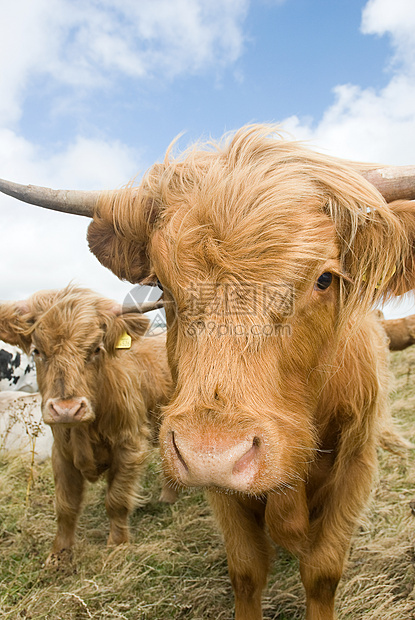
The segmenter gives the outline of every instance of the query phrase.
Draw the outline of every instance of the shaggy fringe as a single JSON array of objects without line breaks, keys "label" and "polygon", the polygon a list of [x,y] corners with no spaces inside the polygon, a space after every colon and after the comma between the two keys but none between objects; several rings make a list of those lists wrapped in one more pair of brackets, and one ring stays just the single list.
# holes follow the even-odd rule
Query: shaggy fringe
[{"label": "shaggy fringe", "polygon": [[[172,145],[168,150],[163,164],[157,164],[150,169],[139,186],[105,194],[100,201],[88,234],[91,249],[105,266],[109,267],[121,278],[136,282],[150,276],[152,272],[147,245],[155,229],[162,225],[175,241],[171,259],[181,285],[185,268],[186,280],[196,280],[200,273],[191,256],[185,261],[180,255],[191,246],[197,254],[197,237],[208,261],[210,256],[225,270],[232,271],[239,280],[258,281],[258,270],[262,267],[264,271],[275,263],[274,257],[287,254],[286,273],[300,280],[306,274],[292,274],[294,265],[301,261],[318,264],[324,256],[323,242],[319,253],[314,231],[333,222],[338,240],[341,270],[346,277],[342,280],[343,322],[347,323],[357,306],[361,317],[377,303],[412,288],[414,264],[409,241],[415,237],[414,223],[407,212],[409,203],[401,200],[388,206],[377,190],[358,173],[356,165],[308,150],[301,142],[285,140],[278,127],[251,125],[225,137],[221,142],[197,143],[175,159],[171,155]],[[302,239],[293,255],[294,244],[286,237],[287,248],[276,247],[274,254],[269,246],[273,231],[278,232],[288,212],[293,219],[293,227],[308,218],[313,226],[303,231]],[[251,252],[246,242],[255,230],[257,243]],[[244,257],[244,274],[238,273],[238,266]],[[256,261],[251,270],[247,269],[251,259]],[[182,218],[186,206],[186,225]],[[180,222],[177,214],[180,206]]]}]

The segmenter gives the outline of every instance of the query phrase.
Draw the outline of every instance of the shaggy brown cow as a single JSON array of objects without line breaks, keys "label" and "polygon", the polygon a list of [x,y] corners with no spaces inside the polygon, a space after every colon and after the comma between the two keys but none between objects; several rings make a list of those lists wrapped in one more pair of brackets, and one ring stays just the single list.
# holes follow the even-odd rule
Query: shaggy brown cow
[{"label": "shaggy brown cow", "polygon": [[[54,438],[52,462],[55,481],[57,532],[47,564],[53,564],[66,557],[74,542],[76,522],[80,511],[85,480],[94,482],[106,471],[108,485],[105,503],[110,522],[109,545],[117,545],[128,541],[128,517],[136,502],[138,481],[149,451],[151,427],[157,425],[160,406],[166,403],[171,387],[163,337],[142,338],[149,321],[140,314],[120,314],[121,308],[114,302],[91,291],[70,286],[60,291],[41,291],[23,302],[8,302],[0,305],[0,337],[26,351],[34,351],[44,422],[51,425]],[[120,349],[120,338],[125,331],[133,340]]]},{"label": "shaggy brown cow", "polygon": [[[334,616],[334,598],[354,529],[369,495],[376,466],[375,442],[387,402],[387,374],[385,334],[369,310],[381,299],[414,288],[415,209],[411,202],[401,201],[387,205],[380,193],[359,173],[364,170],[390,199],[390,180],[381,174],[309,151],[300,144],[282,139],[266,126],[245,127],[222,145],[197,146],[175,161],[170,158],[152,168],[138,188],[110,193],[87,206],[84,194],[74,194],[75,212],[95,216],[88,233],[90,248],[104,265],[131,282],[160,281],[165,290],[168,356],[177,389],[165,410],[160,438],[166,474],[177,484],[206,487],[225,538],[230,576],[234,588],[237,620],[261,619],[261,595],[270,565],[270,538],[297,555],[306,595],[308,620],[331,620]],[[3,191],[42,206],[68,210],[67,196],[56,206],[56,194],[8,185]],[[403,179],[398,196],[411,200],[415,195],[407,174]]]},{"label": "shaggy brown cow", "polygon": [[414,344],[415,344],[415,315],[412,315],[398,319],[380,320],[381,324],[385,330],[389,343],[389,349],[392,351],[400,351]]}]

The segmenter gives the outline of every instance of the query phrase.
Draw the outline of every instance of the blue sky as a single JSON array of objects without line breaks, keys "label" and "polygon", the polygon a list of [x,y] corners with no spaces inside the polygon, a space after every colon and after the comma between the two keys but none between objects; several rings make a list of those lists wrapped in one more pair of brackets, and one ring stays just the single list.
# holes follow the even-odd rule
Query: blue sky
[{"label": "blue sky", "polygon": [[[249,122],[276,122],[319,150],[354,159],[399,164],[415,164],[415,3],[411,0],[173,0],[16,0],[2,9],[0,37],[0,176],[20,182],[87,189],[118,187],[162,157],[170,141],[182,131],[181,147],[201,137],[218,137]],[[0,299],[24,298],[39,288],[58,288],[73,280],[122,301],[130,287],[105,271],[87,251],[85,240],[86,220],[31,208],[1,196]],[[404,312],[415,311],[406,304]]]},{"label": "blue sky", "polygon": [[[221,136],[224,131],[233,129],[251,121],[278,121],[293,115],[318,119],[333,100],[333,85],[357,82],[363,88],[381,88],[387,84],[389,75],[387,68],[391,53],[388,37],[366,36],[360,30],[363,2],[354,0],[287,0],[283,2],[238,2],[229,3],[240,7],[239,15],[235,9],[235,20],[240,26],[239,36],[232,49],[224,49],[213,58],[206,57],[199,69],[186,65],[182,57],[183,68],[176,67],[177,75],[170,75],[168,69],[154,63],[153,71],[141,78],[117,71],[96,62],[90,63],[108,83],[89,89],[84,87],[78,95],[71,86],[65,86],[40,72],[34,77],[25,97],[21,127],[25,137],[52,148],[63,139],[69,142],[74,135],[104,136],[145,150],[144,155],[151,161],[162,156],[168,141],[182,131],[186,131],[186,140],[196,140],[201,135]],[[159,42],[153,46],[160,49],[163,43]],[[168,54],[167,44],[163,52]],[[68,104],[72,98],[73,108]]]}]

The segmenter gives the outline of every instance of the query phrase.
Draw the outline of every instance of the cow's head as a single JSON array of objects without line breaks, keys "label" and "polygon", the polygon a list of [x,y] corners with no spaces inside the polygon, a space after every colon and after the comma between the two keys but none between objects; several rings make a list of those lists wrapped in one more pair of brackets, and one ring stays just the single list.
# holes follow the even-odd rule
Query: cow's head
[{"label": "cow's head", "polygon": [[34,353],[39,389],[42,396],[42,415],[46,424],[71,424],[90,423],[95,419],[97,394],[103,387],[103,364],[111,364],[111,360],[117,355],[117,344],[125,330],[132,337],[138,338],[147,330],[148,320],[139,314],[121,314],[121,308],[111,300],[100,297],[91,291],[71,286],[59,291],[40,291],[25,301],[0,303],[0,337],[7,342],[17,345],[25,351]]},{"label": "cow's head", "polygon": [[220,487],[258,494],[276,487],[290,486],[305,475],[307,464],[317,446],[315,439],[315,410],[336,350],[341,346],[345,326],[359,321],[377,299],[413,288],[414,274],[412,243],[415,239],[415,222],[412,205],[403,201],[388,207],[379,192],[349,165],[314,153],[295,143],[270,137],[262,127],[241,130],[225,147],[213,151],[193,150],[180,160],[153,167],[139,189],[101,200],[89,230],[89,245],[102,263],[130,282],[158,280],[164,289],[168,327],[168,355],[178,387],[165,413],[160,442],[167,475],[182,484]]},{"label": "cow's head", "polygon": [[[377,300],[414,288],[414,260],[415,222],[413,205],[405,200],[388,206],[378,191],[359,174],[364,170],[377,183],[377,173],[311,152],[298,143],[285,141],[263,126],[244,128],[222,146],[203,150],[199,145],[177,160],[168,160],[153,167],[138,188],[130,188],[100,197],[88,235],[90,247],[99,260],[121,278],[134,282],[160,282],[165,292],[169,361],[177,386],[161,427],[161,446],[166,472],[173,480],[185,485],[213,486],[256,494],[272,489],[289,487],[304,476],[313,451],[317,448],[315,410],[339,346],[344,346],[345,329],[357,324]],[[407,187],[397,196],[414,199],[414,186]],[[390,191],[389,181],[380,175],[383,193]]]}]

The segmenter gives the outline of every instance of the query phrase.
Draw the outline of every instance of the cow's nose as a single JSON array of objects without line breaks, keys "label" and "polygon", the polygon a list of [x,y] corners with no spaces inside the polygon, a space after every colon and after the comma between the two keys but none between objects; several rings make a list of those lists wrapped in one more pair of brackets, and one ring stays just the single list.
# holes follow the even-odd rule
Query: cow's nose
[{"label": "cow's nose", "polygon": [[82,397],[74,397],[76,398],[66,399],[52,398],[47,400],[46,407],[47,419],[44,421],[50,424],[57,423],[75,423],[84,421],[84,416],[88,408],[88,402],[86,398]]},{"label": "cow's nose", "polygon": [[243,491],[248,491],[253,481],[259,472],[263,449],[261,437],[255,435],[248,438],[220,438],[216,436],[212,439],[200,437],[195,441],[185,435],[171,430],[167,437],[167,447],[166,454],[179,481],[186,486],[214,486]]}]

